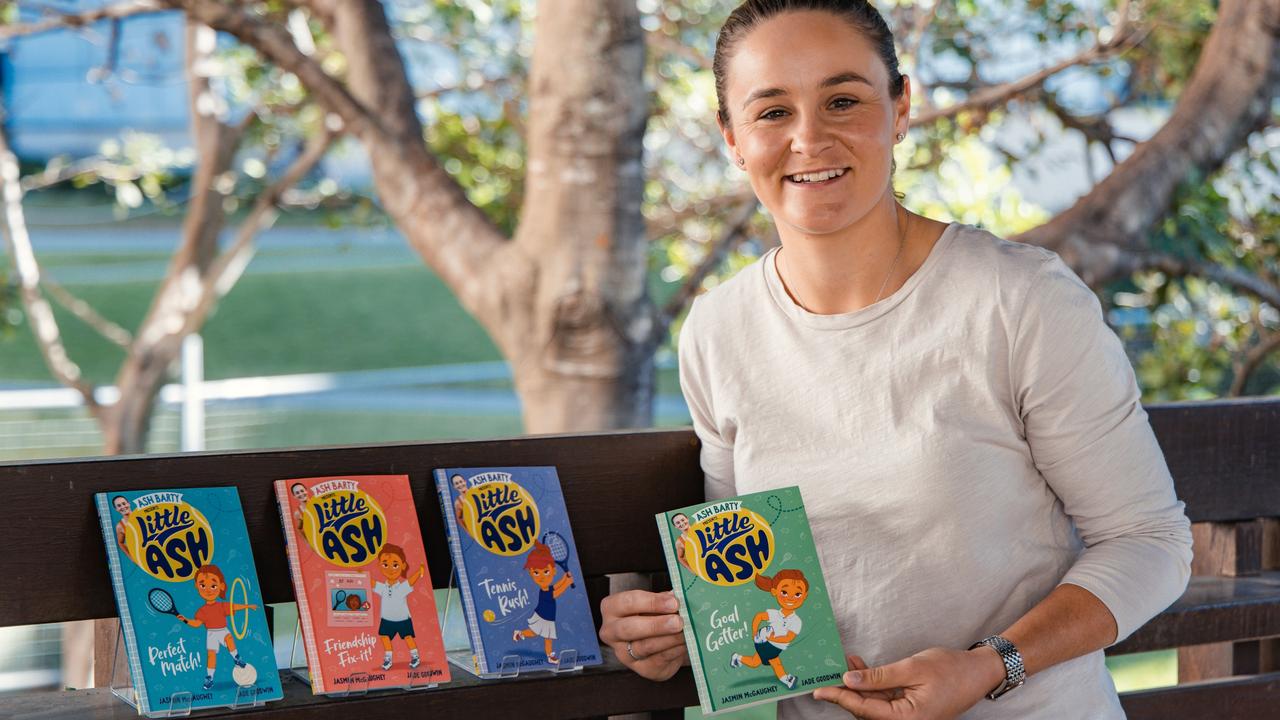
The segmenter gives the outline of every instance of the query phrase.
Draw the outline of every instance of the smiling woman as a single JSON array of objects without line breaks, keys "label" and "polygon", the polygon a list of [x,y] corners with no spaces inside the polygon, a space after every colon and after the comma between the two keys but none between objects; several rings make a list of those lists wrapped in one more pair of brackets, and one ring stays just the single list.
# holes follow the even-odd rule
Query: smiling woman
[{"label": "smiling woman", "polygon": [[[907,211],[892,192],[893,147],[908,129],[911,84],[898,70],[892,36],[879,14],[864,0],[750,0],[731,13],[718,38],[715,63],[719,126],[727,148],[776,223],[782,245],[693,303],[679,338],[680,382],[700,441],[707,500],[792,485],[802,489],[850,668],[844,685],[780,703],[781,718],[1000,718],[1087,719],[1124,717],[1100,651],[1123,639],[1179,596],[1190,577],[1190,529],[1119,339],[1106,327],[1097,298],[1054,252],[1003,240],[974,227],[939,222]],[[630,590],[604,599],[600,635],[624,663],[646,677],[665,680],[688,660],[672,595]]]}]

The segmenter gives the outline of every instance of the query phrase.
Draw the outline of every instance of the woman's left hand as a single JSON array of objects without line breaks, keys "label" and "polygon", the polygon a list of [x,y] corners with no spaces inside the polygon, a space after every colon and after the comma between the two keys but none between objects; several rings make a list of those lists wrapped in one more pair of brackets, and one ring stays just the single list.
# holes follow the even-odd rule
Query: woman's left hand
[{"label": "woman's left hand", "polygon": [[974,705],[1003,681],[1005,670],[999,655],[986,646],[967,651],[939,648],[932,648],[900,661],[876,667],[867,667],[856,656],[849,658],[854,669],[844,675],[845,687],[822,687],[814,692],[814,698],[835,704],[864,720],[948,720],[956,717]]}]

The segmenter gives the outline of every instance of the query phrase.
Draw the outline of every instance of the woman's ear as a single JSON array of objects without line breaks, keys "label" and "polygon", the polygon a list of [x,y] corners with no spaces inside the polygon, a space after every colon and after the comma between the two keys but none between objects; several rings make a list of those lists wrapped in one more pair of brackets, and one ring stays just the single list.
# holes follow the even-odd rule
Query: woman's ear
[{"label": "woman's ear", "polygon": [[902,75],[903,83],[903,90],[900,96],[894,102],[894,110],[895,114],[894,125],[894,134],[905,134],[909,131],[910,125],[911,87],[909,75]]},{"label": "woman's ear", "polygon": [[738,161],[739,157],[736,148],[736,143],[732,128],[726,125],[718,113],[716,119],[718,128],[724,141],[730,157],[735,166],[742,167]]}]

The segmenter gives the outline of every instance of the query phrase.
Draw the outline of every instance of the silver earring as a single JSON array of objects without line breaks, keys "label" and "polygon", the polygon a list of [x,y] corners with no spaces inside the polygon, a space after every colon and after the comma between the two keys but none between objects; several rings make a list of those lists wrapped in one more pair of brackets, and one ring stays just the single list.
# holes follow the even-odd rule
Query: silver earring
[{"label": "silver earring", "polygon": [[740,155],[737,159],[737,164],[741,167],[745,167],[745,159],[742,157]]},{"label": "silver earring", "polygon": [[896,135],[896,139],[898,142],[902,142],[905,137],[905,133],[899,133]]}]

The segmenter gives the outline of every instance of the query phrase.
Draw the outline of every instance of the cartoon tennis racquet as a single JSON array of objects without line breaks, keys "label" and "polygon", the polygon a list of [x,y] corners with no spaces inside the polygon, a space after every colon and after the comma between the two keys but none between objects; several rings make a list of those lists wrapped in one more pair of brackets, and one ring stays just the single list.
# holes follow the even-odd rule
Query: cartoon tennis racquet
[{"label": "cartoon tennis racquet", "polygon": [[186,619],[176,609],[175,603],[171,595],[165,590],[158,588],[154,588],[148,592],[147,601],[152,609],[158,612],[172,615],[185,623]]},{"label": "cartoon tennis racquet", "polygon": [[347,594],[345,590],[340,589],[335,594],[335,601],[332,609],[335,611],[340,610],[342,606],[346,603]]},{"label": "cartoon tennis racquet", "polygon": [[[565,574],[569,574],[567,563],[569,556],[569,549],[567,541],[558,533],[553,531],[549,531],[542,536],[541,540],[549,549],[553,560],[561,567]],[[570,584],[572,588],[576,588],[576,580]]]}]

